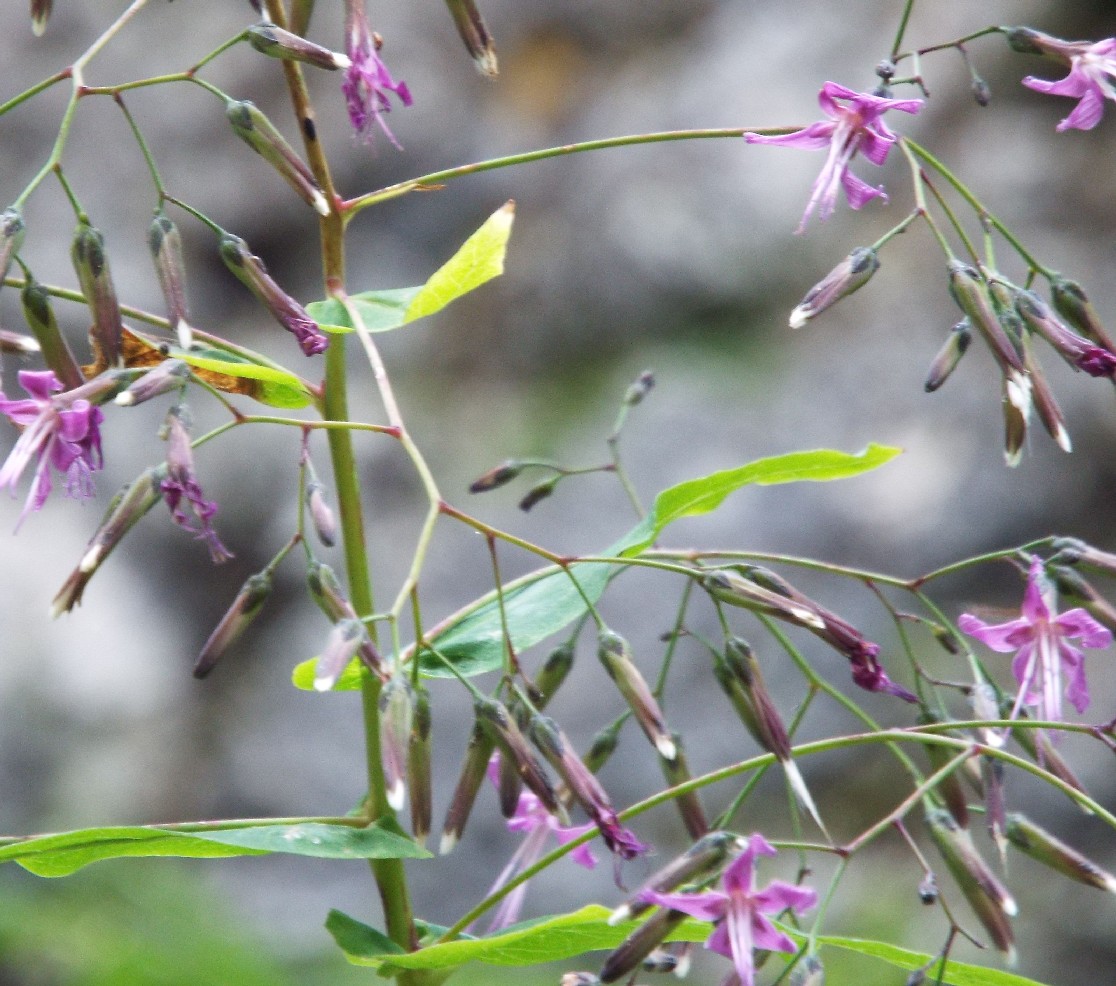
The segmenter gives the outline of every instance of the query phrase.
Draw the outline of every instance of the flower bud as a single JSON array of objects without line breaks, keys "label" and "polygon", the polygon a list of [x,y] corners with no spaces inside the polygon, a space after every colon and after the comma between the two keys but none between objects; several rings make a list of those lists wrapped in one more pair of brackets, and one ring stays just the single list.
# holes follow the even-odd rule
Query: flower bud
[{"label": "flower bud", "polygon": [[307,508],[318,539],[325,547],[332,547],[336,541],[337,526],[333,511],[326,500],[323,487],[307,454],[305,464],[307,472],[306,487]]},{"label": "flower bud", "polygon": [[1080,853],[1034,823],[1021,814],[1013,813],[1007,817],[1006,837],[1012,844],[1029,856],[1078,882],[1112,893],[1116,893],[1116,877],[1099,867]]},{"label": "flower bud", "polygon": [[702,587],[720,602],[745,608],[794,623],[816,631],[824,629],[825,623],[811,607],[796,604],[783,594],[763,586],[733,570],[725,569],[708,572],[701,580]]},{"label": "flower bud", "polygon": [[[673,799],[681,817],[684,827],[691,838],[698,839],[709,833],[709,823],[697,790],[691,790]],[[672,739],[677,752],[673,760],[659,756],[661,770],[668,785],[674,787],[692,780],[681,739],[680,734],[672,733]]]},{"label": "flower bud", "polygon": [[548,656],[542,668],[533,681],[534,691],[531,697],[536,708],[540,711],[544,709],[569,674],[574,660],[574,647],[572,643],[566,643],[555,648]]},{"label": "flower bud", "polygon": [[744,848],[745,842],[733,833],[718,830],[701,837],[682,854],[652,875],[626,902],[612,912],[608,919],[609,925],[617,925],[640,915],[655,905],[645,898],[652,893],[667,893],[687,883],[709,880],[719,874]]},{"label": "flower bud", "polygon": [[425,688],[419,687],[414,694],[412,725],[407,754],[407,774],[410,785],[410,799],[412,835],[417,844],[424,845],[431,828],[432,808],[432,796],[431,717],[429,695]]},{"label": "flower bud", "polygon": [[292,189],[321,215],[327,217],[330,213],[330,206],[312,172],[272,123],[251,101],[227,100],[226,114],[234,133],[271,164]]},{"label": "flower bud", "polygon": [[41,353],[42,348],[38,340],[31,336],[6,330],[0,328],[0,353],[22,355],[22,356]]},{"label": "flower bud", "polygon": [[21,300],[24,316],[41,348],[46,366],[53,371],[67,391],[80,386],[84,381],[84,377],[64,337],[60,331],[46,290],[28,272],[21,294]]},{"label": "flower bud", "polygon": [[51,615],[55,617],[70,610],[81,601],[85,587],[103,562],[125,535],[163,496],[161,483],[165,475],[165,467],[159,466],[147,470],[128,486],[124,487],[112,500],[99,526],[90,540],[77,567],[56,595],[51,605]]},{"label": "flower bud", "polygon": [[396,674],[383,686],[378,699],[381,755],[384,773],[387,802],[394,811],[400,811],[405,803],[406,789],[407,750],[411,740],[414,708],[413,689],[405,674]]},{"label": "flower bud", "polygon": [[121,316],[104,246],[103,234],[85,221],[81,221],[75,231],[71,249],[72,261],[93,322],[90,332],[97,367],[113,367],[119,364],[121,352]]},{"label": "flower bud", "polygon": [[606,958],[599,975],[600,982],[606,984],[614,982],[622,978],[639,967],[644,960],[686,916],[683,912],[664,908],[654,914],[634,931]]},{"label": "flower bud", "polygon": [[507,460],[482,475],[469,485],[469,492],[474,494],[489,491],[505,485],[515,479],[525,466],[516,460]]},{"label": "flower bud", "polygon": [[17,207],[13,206],[0,213],[0,284],[7,277],[12,261],[21,248],[25,237],[26,228],[21,213]]},{"label": "flower bud", "polygon": [[981,107],[986,107],[990,104],[992,95],[990,87],[986,80],[981,77],[974,74],[971,81],[970,90],[977,105]]},{"label": "flower bud", "polygon": [[510,757],[497,755],[495,759],[496,784],[501,813],[505,819],[510,819],[516,814],[523,786],[523,782],[520,776],[514,760]]},{"label": "flower bud", "polygon": [[655,382],[653,371],[645,370],[627,390],[623,399],[623,404],[630,407],[637,406],[650,392]]},{"label": "flower bud", "polygon": [[996,947],[1006,954],[1009,962],[1015,961],[1014,938],[1009,919],[1019,912],[1016,903],[978,853],[968,832],[961,829],[946,811],[934,810],[927,813],[927,822],[932,836],[941,854],[963,894],[992,939]]},{"label": "flower bud", "polygon": [[548,480],[533,487],[529,491],[520,501],[518,505],[523,512],[528,512],[541,501],[547,498],[553,493],[559,477],[555,477],[554,479]]},{"label": "flower bud", "polygon": [[801,328],[808,321],[857,290],[869,281],[880,265],[876,251],[870,248],[856,248],[810,290],[790,315],[789,326],[793,329]]},{"label": "flower bud", "polygon": [[473,702],[477,717],[490,734],[500,748],[503,757],[509,759],[515,766],[524,784],[537,796],[544,807],[552,814],[556,815],[564,824],[568,824],[568,817],[557,799],[552,783],[528,745],[527,741],[505,706],[497,700],[478,698]]},{"label": "flower bud", "polygon": [[1071,538],[1057,538],[1052,545],[1057,553],[1050,561],[1064,565],[1082,566],[1107,575],[1116,576],[1116,554],[1102,551],[1079,539]]},{"label": "flower bud", "polygon": [[490,79],[495,79],[498,74],[497,58],[493,39],[473,0],[446,0],[448,8],[460,37],[479,72]]},{"label": "flower bud", "polygon": [[940,894],[935,877],[933,873],[927,873],[918,886],[918,894],[922,904],[928,906],[935,904],[939,898]]},{"label": "flower bud", "polygon": [[249,43],[258,51],[271,57],[307,63],[327,70],[346,69],[350,67],[351,61],[347,55],[333,51],[268,22],[264,22],[252,26],[247,33]]},{"label": "flower bud", "polygon": [[974,269],[958,261],[951,261],[948,266],[950,278],[950,292],[958,306],[968,318],[972,327],[976,328],[982,335],[1005,374],[1010,369],[1021,375],[1024,370],[1021,356],[1016,346],[1005,332],[992,307],[986,284]]},{"label": "flower bud", "polygon": [[1070,365],[1082,370],[1092,376],[1112,378],[1116,372],[1116,355],[1105,348],[1074,332],[1061,322],[1047,303],[1034,292],[1021,290],[1016,292],[1015,301],[1018,312],[1029,327],[1048,341]]},{"label": "flower bud", "polygon": [[495,746],[495,740],[478,716],[475,722],[466,751],[463,767],[445,818],[439,850],[440,854],[446,855],[455,847],[461,836],[486,773],[487,767]]},{"label": "flower bud", "polygon": [[367,632],[362,622],[358,619],[344,619],[335,624],[316,663],[313,685],[315,690],[322,692],[331,690],[336,682],[367,638]]},{"label": "flower bud", "polygon": [[1035,357],[1029,340],[1024,339],[1024,357],[1032,389],[1033,404],[1045,429],[1062,449],[1068,453],[1072,450],[1072,442],[1065,424],[1064,416],[1059,406],[1043,370]]},{"label": "flower bud", "polygon": [[808,955],[799,961],[790,979],[790,986],[824,986],[825,980],[824,968],[820,960],[814,955]]},{"label": "flower bud", "polygon": [[972,338],[971,325],[967,317],[955,324],[945,343],[933,360],[924,386],[927,392],[934,392],[948,379],[969,347]]},{"label": "flower bud", "polygon": [[165,360],[133,381],[129,386],[115,397],[115,404],[122,406],[131,406],[144,402],[162,394],[177,390],[181,392],[190,376],[191,367],[182,360],[173,358]]},{"label": "flower bud", "polygon": [[[315,559],[311,559],[307,566],[307,582],[310,595],[332,624],[347,620],[357,620],[357,614],[345,594],[333,570]],[[383,667],[383,660],[367,634],[359,646],[358,655],[362,663],[371,673],[384,680],[386,676]]]},{"label": "flower bud", "polygon": [[985,804],[985,819],[988,832],[1000,855],[1001,864],[1006,864],[1006,801],[1003,782],[1004,772],[1002,761],[987,756],[981,758]]},{"label": "flower bud", "polygon": [[53,0],[31,0],[30,8],[33,32],[37,36],[41,36],[44,32],[48,21],[52,11]]},{"label": "flower bud", "polygon": [[603,728],[596,734],[591,742],[588,750],[584,756],[583,761],[588,769],[594,773],[599,772],[611,757],[618,745],[619,732],[625,719],[621,719]]},{"label": "flower bud", "polygon": [[1058,276],[1051,283],[1051,296],[1056,311],[1072,326],[1080,333],[1110,352],[1116,352],[1116,344],[1108,334],[1098,316],[1094,307],[1079,284]]},{"label": "flower bud", "polygon": [[[969,824],[968,801],[957,770],[953,771],[938,782],[935,790],[944,802],[952,817],[960,828],[967,829]],[[945,767],[953,752],[944,747],[933,744],[926,744],[925,752],[933,771],[937,771]],[[918,719],[921,724],[940,723],[942,719],[925,709]]]},{"label": "flower bud", "polygon": [[634,663],[627,643],[618,635],[608,630],[601,629],[598,639],[598,656],[648,738],[665,759],[674,760],[676,749],[662,712],[656,699]]},{"label": "flower bud", "polygon": [[1018,53],[1035,54],[1044,54],[1044,48],[1039,44],[1045,36],[1035,30],[1025,27],[1009,28],[1005,33],[1006,40],[1011,48]]},{"label": "flower bud", "polygon": [[1116,632],[1116,608],[1075,570],[1059,565],[1048,565],[1047,570],[1061,594],[1084,607],[1096,620]]},{"label": "flower bud", "polygon": [[225,232],[221,237],[220,254],[227,267],[257,298],[280,324],[295,336],[303,353],[309,356],[323,352],[329,346],[329,340],[297,301],[285,293],[269,275],[262,260],[251,253],[247,243],[241,238]]},{"label": "flower bud", "polygon": [[262,609],[273,588],[273,580],[269,571],[265,570],[248,578],[242,586],[232,604],[220,621],[201,650],[193,670],[194,677],[200,679],[205,677],[229,648],[235,643]]},{"label": "flower bud", "polygon": [[175,223],[160,209],[153,219],[148,231],[148,245],[153,257],[160,286],[165,300],[168,321],[177,336],[182,349],[189,349],[192,342],[192,334],[188,316],[185,292],[185,272],[181,236]]}]

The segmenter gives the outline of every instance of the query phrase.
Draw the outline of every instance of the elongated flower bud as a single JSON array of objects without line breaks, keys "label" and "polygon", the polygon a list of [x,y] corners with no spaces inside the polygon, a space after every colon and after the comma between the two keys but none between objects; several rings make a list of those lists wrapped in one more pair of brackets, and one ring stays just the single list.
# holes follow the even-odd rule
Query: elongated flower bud
[{"label": "elongated flower bud", "polygon": [[97,364],[113,367],[119,364],[121,349],[121,316],[101,232],[86,222],[80,222],[76,229],[71,249],[72,262],[93,321],[90,333]]},{"label": "elongated flower bud", "polygon": [[448,8],[460,37],[480,73],[490,79],[495,79],[498,74],[498,63],[493,39],[473,0],[446,0]]},{"label": "elongated flower bud", "polygon": [[934,841],[958,885],[997,948],[1006,954],[1009,962],[1014,961],[1014,938],[1009,918],[1019,912],[1016,903],[978,853],[968,832],[959,828],[949,813],[941,810],[933,810],[927,814],[927,823]]},{"label": "elongated flower bud", "polygon": [[148,231],[148,245],[154,260],[158,278],[165,302],[169,324],[176,334],[182,349],[189,349],[192,341],[185,291],[185,269],[181,236],[175,223],[160,210],[153,219]]},{"label": "elongated flower bud", "polygon": [[646,398],[654,386],[655,380],[653,371],[645,369],[629,387],[625,393],[622,404],[631,407],[637,406]]},{"label": "elongated flower bud", "polygon": [[967,317],[955,324],[945,343],[933,360],[924,385],[927,392],[933,392],[942,386],[953,372],[968,349],[972,340],[971,324]]},{"label": "elongated flower bud", "polygon": [[262,609],[273,588],[273,582],[270,572],[266,570],[249,577],[241,588],[229,609],[222,618],[201,650],[193,670],[194,677],[200,679],[208,675],[217,662],[240,637]]},{"label": "elongated flower bud", "polygon": [[555,477],[557,478],[545,481],[533,487],[523,496],[518,505],[520,510],[524,512],[528,512],[541,501],[552,495],[559,477]]},{"label": "elongated flower bud", "polygon": [[407,752],[411,740],[414,708],[413,690],[407,677],[402,674],[395,674],[382,688],[379,698],[380,743],[386,790],[386,796],[389,806],[396,811],[401,810],[405,802],[406,788]]},{"label": "elongated flower bud", "polygon": [[0,213],[0,284],[6,278],[14,258],[21,248],[25,237],[26,228],[21,213],[18,208],[12,206]]},{"label": "elongated flower bud", "polygon": [[[939,781],[935,789],[944,802],[952,817],[960,828],[967,829],[969,824],[968,801],[960,778],[955,770]],[[924,749],[932,768],[935,772],[945,767],[951,756],[951,751],[943,747],[928,743]],[[925,709],[918,720],[923,724],[937,723],[943,721]]]},{"label": "elongated flower bud", "polygon": [[609,630],[601,630],[598,639],[598,656],[648,738],[664,758],[673,759],[676,751],[670,732],[658,703],[632,659],[629,647],[623,638]]},{"label": "elongated flower bud", "polygon": [[1021,375],[1024,370],[1020,352],[1005,332],[992,307],[986,285],[973,268],[957,261],[951,261],[949,265],[950,291],[955,301],[968,318],[971,325],[981,333],[1005,374],[1010,369]]},{"label": "elongated flower bud", "polygon": [[410,800],[412,835],[417,844],[424,845],[431,828],[432,810],[432,773],[431,734],[432,722],[428,691],[420,686],[414,693],[412,727],[407,754],[407,774],[410,787]]},{"label": "elongated flower bud", "polygon": [[1062,449],[1067,452],[1072,451],[1072,442],[1065,424],[1064,416],[1046,377],[1035,355],[1030,341],[1024,338],[1024,357],[1032,389],[1032,396],[1034,407],[1045,429]]},{"label": "elongated flower bud", "polygon": [[1116,354],[1075,333],[1061,322],[1043,299],[1032,291],[1016,291],[1016,306],[1020,315],[1030,328],[1048,341],[1069,364],[1093,376],[1113,377],[1116,372]]},{"label": "elongated flower bud", "polygon": [[313,685],[315,690],[322,692],[331,690],[345,669],[367,638],[367,632],[362,622],[358,619],[345,619],[335,624],[316,663]]},{"label": "elongated flower bud", "polygon": [[559,817],[563,824],[568,824],[568,818],[558,800],[551,781],[530,748],[526,739],[505,706],[497,700],[478,698],[473,705],[478,719],[489,731],[501,751],[503,757],[509,759],[515,766],[524,784],[537,796],[544,807],[551,813]]},{"label": "elongated flower bud", "polygon": [[988,832],[1000,855],[1001,864],[1006,863],[1006,800],[1003,781],[1004,771],[1002,762],[992,757],[982,757],[981,762],[984,785],[985,807],[985,819]]},{"label": "elongated flower bud", "polygon": [[606,984],[617,981],[637,969],[647,957],[685,917],[684,912],[663,908],[657,912],[635,930],[615,949],[607,957],[599,973],[600,982]]},{"label": "elongated flower bud", "polygon": [[523,782],[513,758],[501,755],[497,759],[496,767],[497,789],[501,813],[505,819],[510,819],[516,814],[523,786]]},{"label": "elongated flower bud", "polygon": [[1052,301],[1057,312],[1080,333],[1108,351],[1116,353],[1116,343],[1107,332],[1082,287],[1076,282],[1060,277],[1054,280],[1050,285]]},{"label": "elongated flower bud", "polygon": [[347,55],[333,51],[268,22],[253,25],[247,32],[249,42],[257,51],[272,57],[311,64],[327,70],[346,69],[351,65],[351,61]]},{"label": "elongated flower bud", "polygon": [[808,292],[804,298],[790,315],[789,324],[792,329],[801,328],[808,321],[857,290],[869,281],[880,265],[876,251],[870,248],[856,248]]},{"label": "elongated flower bud", "polygon": [[485,777],[488,764],[495,747],[495,740],[478,716],[474,725],[466,751],[464,763],[445,818],[439,850],[442,855],[448,854],[459,842],[481,785]]},{"label": "elongated flower bud", "polygon": [[330,215],[330,206],[312,172],[268,118],[250,101],[228,100],[226,107],[226,114],[234,133],[265,159],[295,191],[322,216]]},{"label": "elongated flower bud", "polygon": [[486,472],[469,485],[469,492],[474,494],[489,491],[505,485],[515,479],[523,469],[523,464],[515,460],[507,460]]},{"label": "elongated flower bud", "polygon": [[653,893],[667,893],[687,883],[706,881],[718,875],[745,848],[745,842],[733,833],[719,830],[707,834],[699,839],[682,854],[656,872],[623,904],[612,912],[608,919],[609,925],[616,925],[640,915],[655,905],[646,898]]},{"label": "elongated flower bud", "polygon": [[41,348],[46,365],[53,371],[67,391],[83,385],[84,377],[69,347],[60,331],[46,290],[28,273],[21,295],[24,316]]},{"label": "elongated flower bud", "polygon": [[812,607],[796,604],[786,596],[763,586],[735,571],[724,569],[710,572],[701,578],[701,586],[718,601],[773,616],[816,631],[824,629],[825,623]]},{"label": "elongated flower bud", "polygon": [[[311,596],[330,622],[334,624],[344,621],[358,620],[357,615],[332,568],[312,558],[307,564],[307,583]],[[366,633],[359,646],[358,655],[366,668],[382,680],[386,680],[382,658]]]},{"label": "elongated flower bud", "polygon": [[251,252],[246,242],[241,238],[225,232],[221,237],[220,254],[227,267],[257,298],[283,327],[294,334],[303,353],[308,356],[323,352],[329,346],[329,341],[299,303],[284,292],[268,273],[262,260]]},{"label": "elongated flower bud", "polygon": [[190,376],[191,367],[182,360],[172,358],[165,360],[138,378],[114,398],[116,404],[122,406],[131,406],[144,402],[162,394],[182,390]]},{"label": "elongated flower bud", "polygon": [[[693,790],[673,799],[678,810],[684,826],[691,838],[698,839],[709,833],[709,824],[698,791]],[[689,770],[680,734],[673,732],[672,737],[676,751],[675,757],[670,759],[660,756],[660,765],[664,778],[669,786],[674,787],[692,780],[692,775]]]},{"label": "elongated flower bud", "polygon": [[583,759],[586,766],[591,772],[596,773],[600,771],[610,758],[617,748],[620,730],[623,724],[623,718],[601,729],[594,737]]},{"label": "elongated flower bud", "polygon": [[574,645],[567,643],[557,647],[549,654],[542,668],[535,678],[532,700],[536,708],[540,710],[544,709],[568,675],[572,667],[574,659]]},{"label": "elongated flower bud", "polygon": [[40,344],[34,337],[4,329],[0,329],[0,353],[9,354],[25,355],[38,354],[43,350]]},{"label": "elongated flower bud", "polygon": [[41,36],[44,32],[48,21],[52,11],[53,0],[31,0],[30,7],[33,33],[37,36]]},{"label": "elongated flower bud", "polygon": [[164,465],[147,470],[129,485],[125,487],[113,498],[99,526],[90,540],[77,567],[68,578],[53,600],[50,614],[54,617],[70,610],[81,601],[85,587],[104,561],[129,530],[163,497],[162,482],[166,471]]},{"label": "elongated flower bud", "polygon": [[1077,538],[1057,538],[1052,545],[1057,554],[1050,560],[1065,565],[1082,566],[1110,576],[1116,576],[1116,554],[1103,551]]},{"label": "elongated flower bud", "polygon": [[1066,844],[1019,813],[1013,813],[1007,816],[1006,837],[1012,844],[1029,856],[1078,882],[1112,893],[1116,893],[1116,878],[1095,864],[1079,852]]}]

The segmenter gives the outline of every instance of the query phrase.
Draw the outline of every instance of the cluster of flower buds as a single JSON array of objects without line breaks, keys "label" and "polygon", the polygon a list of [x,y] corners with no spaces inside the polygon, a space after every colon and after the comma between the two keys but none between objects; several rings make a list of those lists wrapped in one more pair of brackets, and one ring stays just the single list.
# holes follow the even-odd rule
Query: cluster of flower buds
[{"label": "cluster of flower buds", "polygon": [[911,692],[890,680],[878,660],[879,646],[869,641],[849,623],[804,595],[775,573],[755,566],[737,566],[733,568],[710,571],[701,577],[701,586],[717,601],[752,610],[807,629],[844,655],[851,664],[853,681],[864,690],[886,693],[912,702],[918,701]]}]

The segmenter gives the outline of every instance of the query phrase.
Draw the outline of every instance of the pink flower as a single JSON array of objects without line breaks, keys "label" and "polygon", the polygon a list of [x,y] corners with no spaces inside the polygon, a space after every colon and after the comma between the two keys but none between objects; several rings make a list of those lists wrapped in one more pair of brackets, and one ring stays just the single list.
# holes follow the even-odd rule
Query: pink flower
[{"label": "pink flower", "polygon": [[1057,124],[1056,130],[1060,132],[1070,129],[1090,130],[1098,124],[1103,114],[1104,98],[1116,100],[1116,38],[1109,38],[1095,43],[1067,41],[1026,29],[1020,29],[1013,33],[1013,44],[1019,50],[1033,51],[1054,56],[1070,67],[1069,75],[1056,82],[1029,76],[1021,80],[1025,86],[1042,93],[1078,99],[1078,103],[1071,113]]},{"label": "pink flower", "polygon": [[[843,186],[849,204],[855,210],[877,197],[887,200],[884,188],[867,184],[847,171],[852,160],[859,151],[873,164],[882,166],[897,138],[882,122],[882,114],[891,108],[914,114],[920,110],[923,101],[916,99],[898,100],[867,93],[859,93],[833,82],[826,82],[819,93],[819,104],[830,119],[818,122],[794,133],[776,136],[748,133],[744,135],[748,142],[828,151],[827,159],[812,189],[812,193],[797,232],[802,232],[811,213],[818,207],[821,219],[827,219],[834,211],[839,186]],[[837,100],[848,101],[847,106]]]},{"label": "pink flower", "polygon": [[1055,590],[1045,576],[1043,561],[1036,556],[1032,561],[1019,619],[996,625],[990,625],[970,614],[963,614],[957,623],[960,629],[999,653],[1017,652],[1012,664],[1012,671],[1020,686],[1012,717],[1023,704],[1037,706],[1040,719],[1062,721],[1062,674],[1069,676],[1064,693],[1079,714],[1087,708],[1090,699],[1084,668],[1084,654],[1067,641],[1077,638],[1085,648],[1103,648],[1112,643],[1112,634],[1083,609],[1076,608],[1057,615]]},{"label": "pink flower", "polygon": [[346,12],[346,50],[352,64],[346,69],[342,87],[353,129],[367,142],[371,142],[373,121],[377,124],[396,147],[401,147],[386,123],[385,116],[391,109],[387,91],[394,92],[404,106],[412,106],[412,98],[405,83],[401,81],[396,83],[379,55],[382,40],[370,28],[362,0],[348,0]]},{"label": "pink flower", "polygon": [[[755,862],[758,855],[774,856],[777,852],[761,835],[753,833],[742,853],[728,866],[722,877],[723,892],[707,891],[696,893],[647,891],[641,895],[647,901],[703,920],[716,922],[716,927],[706,943],[707,948],[732,959],[735,969],[735,978],[741,986],[754,986],[754,949],[761,949],[795,953],[794,941],[775,927],[768,915],[776,915],[788,909],[799,915],[814,906],[818,900],[814,890],[774,880],[761,891],[755,888]],[[726,986],[734,981],[731,974],[726,981]]]},{"label": "pink flower", "polygon": [[21,429],[21,435],[0,470],[0,488],[7,487],[13,492],[23,472],[34,458],[37,462],[35,476],[17,526],[29,513],[42,507],[52,489],[51,467],[64,475],[66,495],[77,498],[88,498],[94,494],[92,473],[102,468],[103,461],[99,426],[103,419],[102,411],[74,391],[55,397],[54,393],[62,390],[63,385],[52,371],[21,371],[17,378],[30,399],[9,400],[0,391],[0,411]]}]

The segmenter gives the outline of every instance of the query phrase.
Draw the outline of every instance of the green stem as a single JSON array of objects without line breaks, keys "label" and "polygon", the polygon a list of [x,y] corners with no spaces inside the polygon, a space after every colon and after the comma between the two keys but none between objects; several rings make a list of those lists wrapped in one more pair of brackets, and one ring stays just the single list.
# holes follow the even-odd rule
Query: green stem
[{"label": "green stem", "polygon": [[426,189],[456,178],[491,170],[588,151],[635,145],[686,140],[733,137],[739,137],[746,133],[769,135],[780,135],[797,131],[800,127],[752,128],[737,128],[682,130],[622,136],[570,144],[495,158],[434,172],[398,183],[344,202],[342,207],[348,218],[368,206],[404,195],[419,189]]},{"label": "green stem", "polygon": [[904,6],[891,50],[890,59],[892,62],[896,62],[911,15],[913,11],[915,0],[905,0]]},{"label": "green stem", "polygon": [[59,82],[71,77],[71,68],[66,68],[45,79],[19,94],[0,104],[0,117],[12,109]]}]

